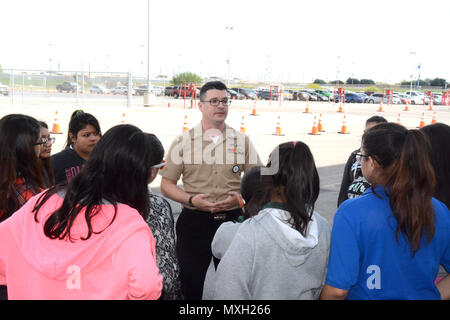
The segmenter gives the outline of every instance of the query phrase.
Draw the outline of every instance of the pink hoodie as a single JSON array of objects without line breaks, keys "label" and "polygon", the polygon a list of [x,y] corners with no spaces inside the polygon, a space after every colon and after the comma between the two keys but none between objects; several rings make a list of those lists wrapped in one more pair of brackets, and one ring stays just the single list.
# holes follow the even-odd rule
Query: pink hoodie
[{"label": "pink hoodie", "polygon": [[147,224],[135,209],[123,204],[118,204],[116,217],[112,224],[108,226],[114,214],[114,207],[110,204],[101,205],[101,211],[91,221],[93,231],[104,231],[98,234],[93,233],[87,241],[78,239],[87,235],[87,225],[84,218],[84,209],[75,219],[71,232],[73,241],[47,238],[43,231],[43,225],[49,215],[62,204],[63,198],[57,194],[53,195],[40,209],[38,217],[39,223],[35,222],[32,210],[41,193],[32,198],[20,209],[9,218],[0,224],[0,284],[7,284],[9,299],[158,299],[162,289],[162,278],[156,265],[155,241]]}]

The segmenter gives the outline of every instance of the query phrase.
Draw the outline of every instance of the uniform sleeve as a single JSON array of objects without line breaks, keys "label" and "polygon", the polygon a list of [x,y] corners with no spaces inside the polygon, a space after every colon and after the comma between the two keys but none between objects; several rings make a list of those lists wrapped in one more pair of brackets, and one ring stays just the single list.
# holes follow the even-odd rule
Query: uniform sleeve
[{"label": "uniform sleeve", "polygon": [[360,251],[358,241],[354,230],[349,223],[347,219],[343,216],[342,207],[336,212],[334,219],[331,236],[331,241],[327,275],[325,283],[331,286],[339,289],[348,290],[357,282],[360,269]]},{"label": "uniform sleeve", "polygon": [[248,225],[242,225],[239,229],[237,233],[219,264],[216,271],[216,282],[214,288],[214,299],[219,300],[248,300],[252,298],[250,290],[250,282],[252,271],[254,252],[253,236],[250,232]]},{"label": "uniform sleeve", "polygon": [[183,155],[183,147],[181,138],[176,138],[172,143],[167,153],[165,158],[166,164],[165,168],[160,172],[161,176],[170,180],[177,181],[179,180],[183,171],[183,163],[182,159]]},{"label": "uniform sleeve", "polygon": [[155,300],[160,297],[162,289],[162,277],[159,273],[156,263],[155,245],[151,235],[148,229],[142,229],[135,232],[129,237],[124,242],[118,250],[115,255],[116,266],[118,274],[126,274],[128,279],[128,284],[129,290],[127,298],[131,300]]}]

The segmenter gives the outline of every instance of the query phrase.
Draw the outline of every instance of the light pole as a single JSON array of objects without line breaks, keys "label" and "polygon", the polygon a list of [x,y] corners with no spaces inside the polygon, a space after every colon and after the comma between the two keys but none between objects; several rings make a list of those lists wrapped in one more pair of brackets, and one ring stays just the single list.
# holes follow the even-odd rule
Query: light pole
[{"label": "light pole", "polygon": [[418,76],[417,83],[416,87],[419,88],[420,88],[420,74],[421,64],[420,64],[417,66],[418,70]]},{"label": "light pole", "polygon": [[354,75],[354,61],[352,61],[352,77],[351,82],[353,87]]},{"label": "light pole", "polygon": [[148,92],[149,94],[151,89],[150,76],[150,0],[148,0],[148,23],[147,30],[148,28],[147,41],[147,84]]},{"label": "light pole", "polygon": [[[230,70],[230,46],[231,40],[230,42],[231,36],[229,38],[228,45],[229,43],[228,50],[228,57],[226,61],[227,63],[227,86],[229,86]],[[226,30],[229,30],[231,35],[231,34],[234,29],[232,26],[226,26]]]},{"label": "light pole", "polygon": [[412,89],[412,85],[413,71],[413,55],[417,54],[414,52],[410,52],[411,58],[411,66],[410,83],[410,99],[411,101],[412,91],[411,93]]},{"label": "light pole", "polygon": [[48,70],[50,73],[51,69],[51,60],[52,62],[51,55],[51,48],[52,44],[50,43],[48,44],[49,54],[49,66]]},{"label": "light pole", "polygon": [[337,62],[337,69],[336,82],[336,86],[338,86],[339,82],[339,74],[340,60],[341,56],[337,56],[338,61]]}]

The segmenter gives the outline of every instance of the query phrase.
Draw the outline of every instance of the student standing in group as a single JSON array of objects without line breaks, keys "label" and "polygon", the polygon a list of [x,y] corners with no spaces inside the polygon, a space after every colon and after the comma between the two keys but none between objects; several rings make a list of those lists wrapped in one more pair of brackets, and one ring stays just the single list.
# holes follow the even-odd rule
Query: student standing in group
[{"label": "student standing in group", "polygon": [[[13,213],[21,207],[33,196],[41,191],[44,186],[44,181],[42,173],[42,167],[39,158],[42,142],[39,122],[35,119],[29,116],[20,114],[11,114],[3,117],[0,121],[0,222],[7,220]],[[6,287],[0,285],[0,300],[7,299]]]},{"label": "student standing in group", "polygon": [[69,123],[68,134],[65,149],[58,153],[52,155],[51,160],[54,172],[56,184],[67,184],[72,178],[78,174],[97,143],[101,137],[101,132],[99,122],[92,114],[86,113],[81,110],[77,110],[72,115]]},{"label": "student standing in group", "polygon": [[237,231],[242,224],[243,221],[252,216],[257,214],[261,208],[259,204],[255,201],[251,201],[253,197],[262,197],[261,182],[261,167],[254,167],[247,171],[242,178],[240,190],[243,203],[243,217],[238,217],[237,221],[231,221],[223,223],[217,230],[212,241],[211,248],[213,257],[212,258],[205,277],[202,299],[205,300],[212,300],[214,297],[216,271],[220,261],[228,249]]},{"label": "student standing in group", "polygon": [[330,237],[330,227],[327,221],[313,210],[319,194],[320,186],[319,178],[313,157],[308,146],[300,141],[282,143],[271,154],[268,166],[272,166],[275,162],[279,161],[278,171],[272,175],[262,175],[262,197],[252,197],[251,203],[255,201],[262,209],[255,215],[245,220],[240,227],[217,267],[214,299],[226,300],[231,299],[259,300],[294,299],[318,299],[325,279]]},{"label": "student standing in group", "polygon": [[133,125],[119,125],[108,130],[90,156],[82,171],[71,180],[68,185],[57,185],[32,198],[10,218],[0,224],[0,284],[7,284],[9,299],[106,299],[157,299],[161,294],[162,278],[156,265],[155,240],[145,220],[150,212],[148,185],[157,174],[152,167],[158,164],[156,158],[152,156],[153,150],[149,136]]},{"label": "student standing in group", "polygon": [[46,187],[50,187],[55,185],[55,179],[51,162],[50,158],[51,156],[51,152],[52,146],[55,142],[55,138],[50,136],[50,135],[47,123],[40,121],[41,129],[41,136],[43,144],[41,146],[39,157],[41,160],[43,170],[45,185]]},{"label": "student standing in group", "polygon": [[[363,194],[370,186],[368,182],[362,174],[361,169],[361,165],[356,159],[356,154],[360,152],[360,149],[358,149],[352,152],[347,161],[345,166],[338,198],[337,206],[339,207],[342,202],[350,198],[355,198]],[[387,121],[384,117],[380,116],[371,116],[366,122],[364,132],[365,132],[374,126],[381,123],[386,123]]]},{"label": "student standing in group", "polygon": [[[450,126],[443,123],[436,123],[434,124],[428,125],[420,129],[422,131],[426,134],[430,141],[431,145],[429,152],[430,161],[433,167],[435,173],[436,183],[434,194],[433,196],[445,204],[450,209],[450,132]],[[441,265],[436,281],[439,281],[448,274]]]},{"label": "student standing in group", "polygon": [[[181,291],[180,270],[176,253],[176,243],[174,223],[174,219],[171,207],[168,201],[160,195],[153,193],[149,186],[150,202],[150,209],[149,214],[146,220],[152,232],[155,239],[156,245],[157,265],[163,278],[163,288],[160,300],[182,300],[183,296]],[[152,168],[152,177],[151,182],[156,178],[158,171],[163,169],[166,163],[163,161],[164,153],[164,149],[158,138],[152,134],[148,134],[152,147],[152,163],[156,163]]]},{"label": "student standing in group", "polygon": [[435,175],[429,159],[429,141],[423,132],[416,130],[409,130],[402,126],[394,123],[384,123],[376,126],[364,133],[360,151],[356,156],[361,165],[363,175],[372,186],[361,197],[350,199],[341,205],[334,216],[327,279],[321,295],[321,299],[440,299],[440,292],[434,283],[440,264],[448,271],[450,267],[450,212],[442,202],[434,198]]},{"label": "student standing in group", "polygon": [[[180,203],[184,206],[176,224],[177,244],[177,254],[180,265],[182,287],[184,298],[190,300],[200,300],[202,296],[203,285],[206,272],[212,256],[211,251],[211,242],[217,229],[223,222],[235,220],[243,214],[236,195],[230,192],[239,192],[241,174],[254,166],[261,165],[257,152],[246,135],[230,127],[225,123],[231,102],[227,92],[226,85],[218,81],[213,81],[201,86],[199,108],[203,118],[199,124],[175,140],[171,146],[166,156],[167,164],[162,172],[161,189],[163,195]],[[178,187],[177,181],[182,177],[184,190]]]}]

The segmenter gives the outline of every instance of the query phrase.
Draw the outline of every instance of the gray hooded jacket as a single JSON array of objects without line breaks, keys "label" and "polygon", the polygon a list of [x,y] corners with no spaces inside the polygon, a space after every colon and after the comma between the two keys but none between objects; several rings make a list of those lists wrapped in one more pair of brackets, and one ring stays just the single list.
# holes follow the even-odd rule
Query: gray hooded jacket
[{"label": "gray hooded jacket", "polygon": [[[255,216],[243,222],[239,227],[227,250],[225,245],[212,247],[214,256],[221,259],[213,278],[207,279],[210,283],[205,283],[206,291],[204,297],[208,299],[272,299],[318,299],[325,280],[326,275],[330,242],[330,227],[327,221],[317,213],[313,214],[312,219],[307,228],[306,237],[302,236],[299,232],[291,227],[287,221],[290,216],[289,212],[282,210],[278,203],[270,203]],[[218,242],[221,234],[216,234],[214,241]],[[225,249],[226,252],[214,252],[218,248]]]}]

